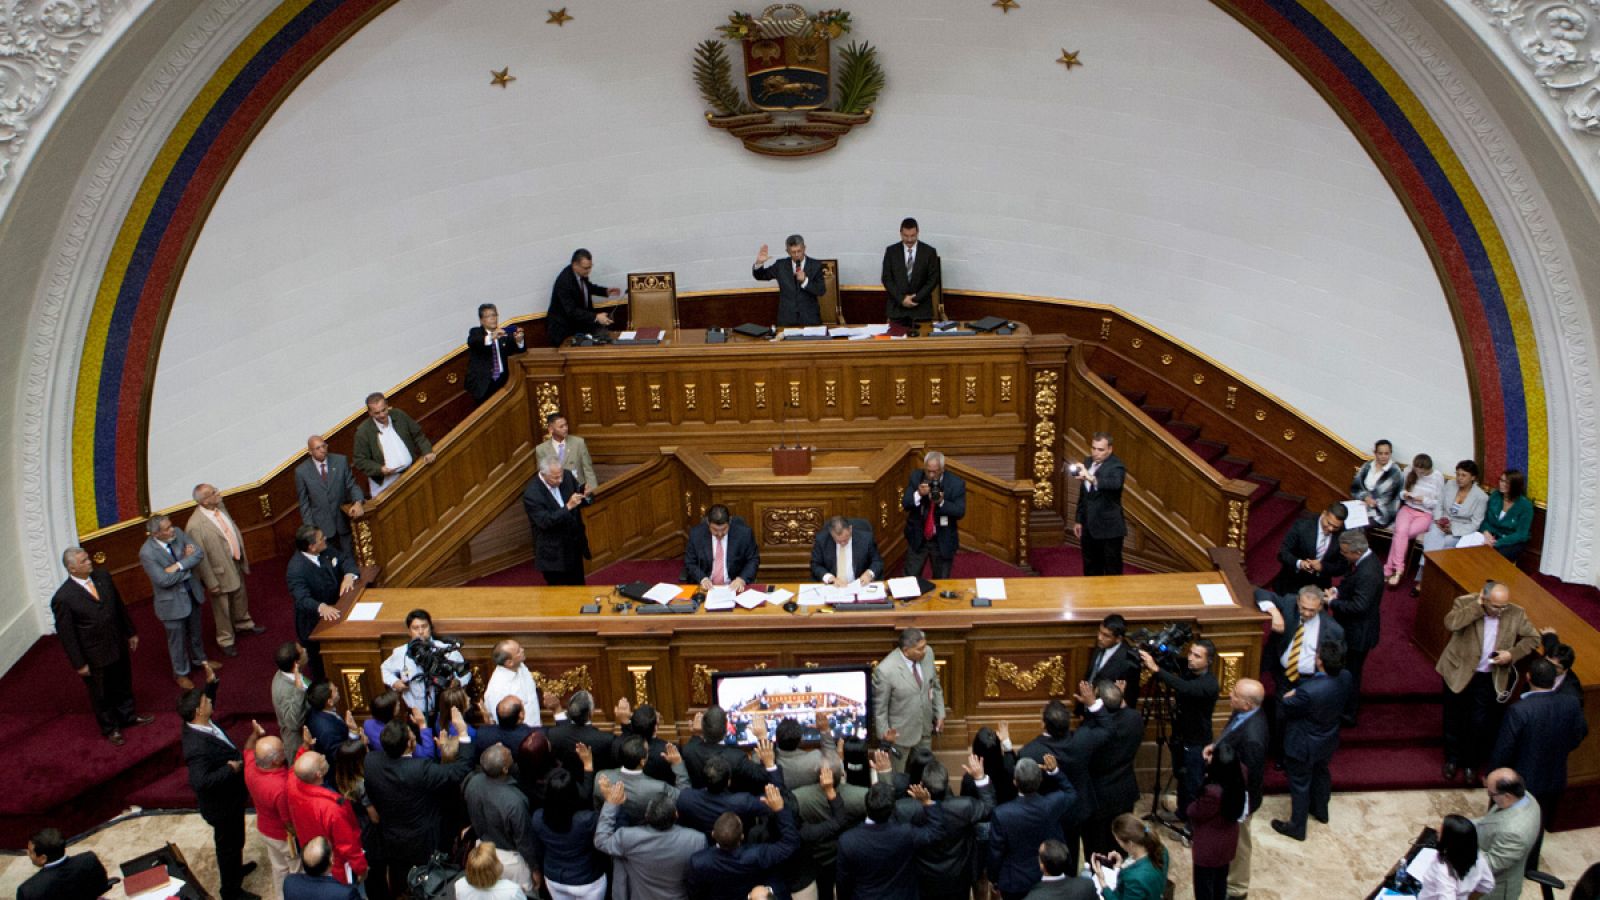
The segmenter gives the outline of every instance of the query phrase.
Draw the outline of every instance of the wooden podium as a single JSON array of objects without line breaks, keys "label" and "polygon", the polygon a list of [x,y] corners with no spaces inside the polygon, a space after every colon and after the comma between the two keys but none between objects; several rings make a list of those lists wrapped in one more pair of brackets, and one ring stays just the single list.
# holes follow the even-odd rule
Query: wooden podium
[{"label": "wooden podium", "polygon": [[812,447],[775,447],[771,449],[771,467],[773,475],[784,476],[800,476],[809,475],[812,470]]}]

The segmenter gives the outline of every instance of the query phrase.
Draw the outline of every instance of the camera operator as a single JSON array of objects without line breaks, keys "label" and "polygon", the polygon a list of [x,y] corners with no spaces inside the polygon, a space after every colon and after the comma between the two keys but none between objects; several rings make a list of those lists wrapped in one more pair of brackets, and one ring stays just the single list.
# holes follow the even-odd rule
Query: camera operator
[{"label": "camera operator", "polygon": [[[1174,772],[1177,777],[1177,809],[1179,817],[1186,819],[1187,806],[1198,794],[1204,772],[1204,749],[1213,739],[1213,717],[1220,690],[1218,680],[1211,670],[1216,657],[1216,648],[1210,640],[1196,639],[1189,644],[1182,673],[1172,672],[1146,650],[1140,649],[1140,659],[1154,678],[1171,691],[1176,700],[1172,740]],[[1177,668],[1176,654],[1169,654],[1165,661],[1173,668]]]},{"label": "camera operator", "polygon": [[410,637],[409,642],[396,648],[380,667],[385,683],[402,696],[409,708],[423,711],[431,721],[435,697],[452,679],[464,687],[470,680],[470,673],[458,644],[442,640],[434,635],[431,616],[425,609],[414,609],[407,614],[405,621]]}]

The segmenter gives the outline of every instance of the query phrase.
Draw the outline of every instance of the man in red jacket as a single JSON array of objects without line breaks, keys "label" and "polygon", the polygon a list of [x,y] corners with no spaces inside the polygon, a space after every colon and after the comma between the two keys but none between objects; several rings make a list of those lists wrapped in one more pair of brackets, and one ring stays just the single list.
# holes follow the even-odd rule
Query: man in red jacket
[{"label": "man in red jacket", "polygon": [[290,812],[288,802],[288,769],[282,742],[279,738],[267,735],[258,722],[252,721],[252,732],[244,747],[243,756],[246,787],[257,813],[257,829],[266,847],[276,893],[287,875],[300,870],[300,859],[289,844],[287,828],[290,823]]},{"label": "man in red jacket", "polygon": [[297,839],[303,845],[318,837],[325,837],[333,847],[332,876],[342,884],[353,884],[365,878],[368,866],[360,838],[360,830],[353,805],[323,783],[330,767],[322,754],[302,749],[294,765],[294,777],[288,780],[288,806]]}]

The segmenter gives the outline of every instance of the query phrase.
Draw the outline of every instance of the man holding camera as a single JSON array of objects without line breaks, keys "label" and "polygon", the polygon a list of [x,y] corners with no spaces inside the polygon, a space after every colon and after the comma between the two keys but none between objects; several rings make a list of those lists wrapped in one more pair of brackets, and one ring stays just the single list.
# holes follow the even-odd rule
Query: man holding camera
[{"label": "man holding camera", "polygon": [[959,476],[945,471],[945,456],[936,450],[925,453],[923,468],[912,473],[903,496],[903,505],[908,517],[905,532],[908,547],[903,575],[920,578],[926,561],[932,556],[932,576],[934,580],[949,579],[958,546],[958,523],[965,513],[965,484]]},{"label": "man holding camera", "polygon": [[1122,574],[1122,549],[1126,530],[1121,499],[1126,470],[1122,461],[1114,455],[1111,434],[1096,431],[1091,438],[1090,455],[1081,463],[1068,464],[1068,475],[1078,480],[1079,490],[1073,529],[1074,537],[1080,540],[1085,576]]},{"label": "man holding camera", "polygon": [[[1199,794],[1205,767],[1204,751],[1213,739],[1212,719],[1220,690],[1218,680],[1211,670],[1216,657],[1216,648],[1210,640],[1198,639],[1189,644],[1181,674],[1166,667],[1147,650],[1141,648],[1139,655],[1146,670],[1175,696],[1174,727],[1171,740],[1174,773],[1177,777],[1177,811],[1179,818],[1185,820],[1189,803]],[[1167,663],[1175,665],[1175,660],[1167,659]],[[1165,656],[1176,656],[1170,650]]]},{"label": "man holding camera", "polygon": [[409,708],[423,711],[431,722],[433,711],[433,700],[441,686],[429,684],[429,676],[439,669],[456,669],[459,673],[450,675],[464,687],[472,678],[457,644],[441,640],[434,636],[431,615],[424,609],[414,609],[407,614],[405,622],[411,640],[396,648],[381,666],[384,682],[401,695]]}]

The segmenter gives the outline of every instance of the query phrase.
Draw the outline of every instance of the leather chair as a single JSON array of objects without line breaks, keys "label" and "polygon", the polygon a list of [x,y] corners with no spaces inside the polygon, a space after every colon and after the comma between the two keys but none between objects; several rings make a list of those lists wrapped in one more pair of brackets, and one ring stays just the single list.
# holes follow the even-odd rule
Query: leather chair
[{"label": "leather chair", "polygon": [[824,292],[819,299],[820,317],[823,325],[845,325],[840,298],[837,259],[818,259],[822,266],[825,288]]},{"label": "leather chair", "polygon": [[674,272],[658,272],[653,273],[629,273],[628,278],[628,293],[629,327],[634,330],[656,328],[668,333],[678,330],[679,320]]}]

